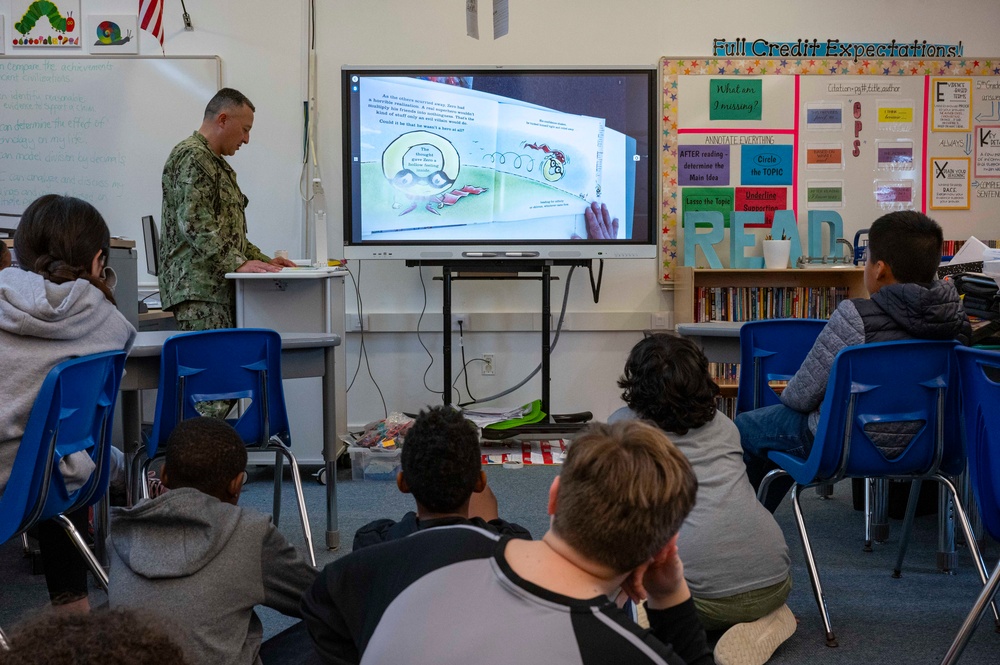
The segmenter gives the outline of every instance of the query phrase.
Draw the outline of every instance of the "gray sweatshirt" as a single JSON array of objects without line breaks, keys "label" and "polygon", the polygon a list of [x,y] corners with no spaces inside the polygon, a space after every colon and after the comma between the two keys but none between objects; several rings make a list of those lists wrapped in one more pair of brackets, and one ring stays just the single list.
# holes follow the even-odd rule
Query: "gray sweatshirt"
[{"label": "gray sweatshirt", "polygon": [[111,514],[109,603],[113,607],[133,607],[160,614],[168,625],[184,634],[180,641],[190,664],[229,665],[258,663],[263,627],[253,608],[263,604],[289,616],[300,617],[300,598],[318,574],[272,524],[270,516],[222,502],[193,488],[178,488],[129,508],[113,508]]},{"label": "gray sweatshirt", "polygon": [[[0,496],[6,487],[22,436],[39,389],[52,366],[71,358],[114,350],[130,350],[137,332],[101,291],[84,279],[58,284],[45,280],[41,275],[15,268],[0,269]],[[81,487],[92,473],[93,464],[85,450],[60,459],[59,467],[70,490]]]}]

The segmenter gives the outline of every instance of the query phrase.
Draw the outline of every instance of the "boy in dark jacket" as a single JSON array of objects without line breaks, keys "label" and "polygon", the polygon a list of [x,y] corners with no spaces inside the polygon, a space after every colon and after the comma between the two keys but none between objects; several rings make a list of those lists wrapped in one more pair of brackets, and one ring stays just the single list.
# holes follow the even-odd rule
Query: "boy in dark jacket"
[{"label": "boy in dark jacket", "polygon": [[459,411],[447,406],[437,406],[420,413],[406,435],[401,457],[402,470],[397,476],[397,485],[401,492],[414,495],[417,511],[408,513],[398,522],[388,519],[376,520],[360,528],[355,534],[353,550],[400,538],[431,527],[461,524],[477,526],[496,534],[531,539],[530,533],[520,526],[498,518],[496,498],[487,485],[486,474],[481,469],[481,455],[477,429]]},{"label": "boy in dark jacket", "polygon": [[155,610],[184,632],[178,640],[190,664],[245,665],[261,662],[259,654],[263,627],[253,608],[263,604],[289,616],[300,617],[299,600],[317,573],[273,525],[270,516],[237,506],[247,461],[246,447],[234,429],[223,420],[201,417],[180,422],[168,439],[162,481],[171,491],[128,508],[111,509],[109,604],[113,606]]},{"label": "boy in dark jacket", "polygon": [[[772,449],[807,458],[811,448],[819,419],[819,412],[834,359],[842,348],[866,343],[913,339],[970,341],[971,328],[953,282],[936,280],[936,271],[940,262],[943,237],[940,226],[924,214],[914,211],[897,211],[881,216],[870,227],[864,278],[870,297],[849,299],[840,304],[820,334],[806,358],[781,395],[782,404],[742,413],[734,420],[740,432],[748,476],[754,488],[758,488],[765,475],[777,466],[766,457]],[[793,482],[785,476],[771,483],[764,505],[773,512]]]}]

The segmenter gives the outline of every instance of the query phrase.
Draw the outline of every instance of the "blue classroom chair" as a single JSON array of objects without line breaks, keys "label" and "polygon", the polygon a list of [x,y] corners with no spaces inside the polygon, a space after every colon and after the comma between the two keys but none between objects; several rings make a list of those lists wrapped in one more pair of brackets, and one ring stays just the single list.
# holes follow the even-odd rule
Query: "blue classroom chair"
[{"label": "blue classroom chair", "polygon": [[[0,542],[4,542],[23,533],[39,522],[53,518],[61,524],[103,588],[107,590],[108,576],[70,520],[63,514],[95,504],[106,494],[109,482],[113,415],[126,355],[122,350],[80,357],[59,363],[50,370],[39,391],[20,442],[8,483],[0,500]],[[76,491],[68,491],[58,467],[59,458],[80,451],[88,451],[96,467],[88,481]]]},{"label": "blue classroom chair", "polygon": [[740,329],[740,372],[737,399],[736,414],[780,403],[779,396],[769,384],[773,381],[788,381],[799,368],[827,321],[819,319],[786,318],[761,320],[744,323]]},{"label": "blue classroom chair", "polygon": [[[1000,539],[1000,408],[1000,352],[961,347],[957,351],[962,389],[964,424],[968,451],[968,462],[972,485],[985,529],[995,539]],[[989,578],[942,661],[943,665],[950,665],[958,661],[988,604],[992,602],[1000,583],[1000,563]]]},{"label": "blue classroom chair", "polygon": [[[815,597],[823,620],[828,646],[837,646],[800,504],[799,491],[802,487],[839,481],[844,478],[933,479],[947,490],[983,581],[986,577],[976,542],[956,489],[948,476],[962,473],[966,460],[960,430],[958,375],[954,341],[899,341],[851,346],[840,351],[833,364],[812,449],[806,459],[773,450],[768,457],[781,467],[764,477],[758,496],[763,496],[773,478],[787,474],[796,481],[792,489],[793,506]],[[909,529],[905,526],[896,569],[901,565]],[[908,520],[912,518],[917,492],[911,492]]]},{"label": "blue classroom chair", "polygon": [[280,516],[280,501],[284,458],[289,461],[307,550],[311,563],[315,566],[315,556],[298,463],[289,448],[290,431],[281,378],[281,337],[274,330],[242,328],[189,332],[168,337],[162,348],[160,376],[153,428],[149,439],[137,457],[135,464],[139,469],[134,478],[144,497],[148,495],[146,472],[150,463],[180,421],[200,416],[196,406],[202,402],[220,400],[243,400],[242,414],[230,422],[250,449],[275,452],[273,520],[277,526]]}]

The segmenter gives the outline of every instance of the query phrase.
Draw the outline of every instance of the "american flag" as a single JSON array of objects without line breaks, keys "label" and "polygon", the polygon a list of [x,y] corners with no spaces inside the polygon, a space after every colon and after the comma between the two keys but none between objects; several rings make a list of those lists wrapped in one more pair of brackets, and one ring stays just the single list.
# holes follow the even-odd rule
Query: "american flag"
[{"label": "american flag", "polygon": [[139,0],[139,25],[141,29],[149,31],[158,39],[162,52],[164,39],[163,22],[163,4],[164,0]]}]

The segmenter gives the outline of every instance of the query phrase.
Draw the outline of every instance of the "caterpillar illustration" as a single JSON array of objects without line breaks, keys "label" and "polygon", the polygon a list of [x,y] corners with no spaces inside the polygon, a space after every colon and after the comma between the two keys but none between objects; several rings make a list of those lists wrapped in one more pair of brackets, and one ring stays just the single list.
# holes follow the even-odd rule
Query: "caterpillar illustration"
[{"label": "caterpillar illustration", "polygon": [[75,21],[70,13],[65,19],[61,14],[57,6],[48,0],[38,0],[29,5],[20,22],[14,24],[15,29],[22,34],[26,34],[33,29],[37,21],[43,17],[47,17],[52,28],[58,32],[72,32],[75,27]]}]

